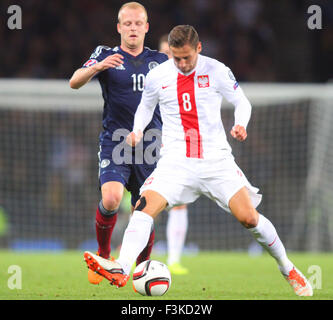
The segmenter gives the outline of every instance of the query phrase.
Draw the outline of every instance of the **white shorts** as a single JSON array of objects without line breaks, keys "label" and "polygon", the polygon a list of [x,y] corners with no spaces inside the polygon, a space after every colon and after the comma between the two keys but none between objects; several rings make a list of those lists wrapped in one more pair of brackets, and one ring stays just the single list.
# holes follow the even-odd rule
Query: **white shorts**
[{"label": "white shorts", "polygon": [[252,186],[249,182],[244,174],[235,162],[232,156],[228,156],[223,158],[210,160],[191,158],[178,158],[167,155],[160,158],[156,168],[146,180],[140,190],[140,194],[146,190],[152,190],[157,192],[167,200],[168,204],[168,209],[174,206],[191,203],[195,201],[200,195],[204,195],[216,202],[220,207],[229,212],[229,202],[233,195],[239,191],[244,185],[248,190],[253,206],[256,208],[261,201],[262,195],[258,193],[259,189]]}]

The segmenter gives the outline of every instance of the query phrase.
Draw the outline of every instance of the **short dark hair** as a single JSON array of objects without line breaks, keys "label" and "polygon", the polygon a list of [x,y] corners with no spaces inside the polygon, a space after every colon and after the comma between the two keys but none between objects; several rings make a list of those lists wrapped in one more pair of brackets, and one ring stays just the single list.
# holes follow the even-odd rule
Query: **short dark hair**
[{"label": "short dark hair", "polygon": [[197,48],[198,42],[199,44],[199,37],[197,32],[193,26],[187,25],[178,25],[171,30],[168,36],[168,43],[170,47],[180,48],[187,44],[193,47],[193,48]]}]

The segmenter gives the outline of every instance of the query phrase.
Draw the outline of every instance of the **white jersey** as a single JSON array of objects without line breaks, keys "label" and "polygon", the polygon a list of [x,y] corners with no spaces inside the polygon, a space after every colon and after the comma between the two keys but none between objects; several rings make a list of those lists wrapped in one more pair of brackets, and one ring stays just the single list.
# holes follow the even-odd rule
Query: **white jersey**
[{"label": "white jersey", "polygon": [[219,61],[199,54],[196,67],[188,74],[183,74],[175,65],[173,59],[168,60],[150,71],[147,75],[141,101],[135,115],[133,132],[143,131],[151,120],[155,106],[159,104],[163,123],[162,132],[162,145],[161,154],[170,153],[193,158],[217,158],[224,154],[231,154],[231,148],[227,140],[221,117],[221,108],[223,96],[235,106],[235,125],[239,124],[246,128],[251,114],[251,106],[229,68]]}]

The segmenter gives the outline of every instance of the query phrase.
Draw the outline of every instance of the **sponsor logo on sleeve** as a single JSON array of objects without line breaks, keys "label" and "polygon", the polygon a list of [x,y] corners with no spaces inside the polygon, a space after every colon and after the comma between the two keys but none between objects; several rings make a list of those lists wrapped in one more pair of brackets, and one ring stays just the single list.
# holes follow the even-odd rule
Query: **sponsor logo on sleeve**
[{"label": "sponsor logo on sleeve", "polygon": [[89,59],[84,65],[84,67],[90,67],[98,62],[96,59]]},{"label": "sponsor logo on sleeve", "polygon": [[235,90],[237,89],[239,85],[234,75],[230,69],[228,71],[229,78],[233,81],[234,81],[233,89]]}]

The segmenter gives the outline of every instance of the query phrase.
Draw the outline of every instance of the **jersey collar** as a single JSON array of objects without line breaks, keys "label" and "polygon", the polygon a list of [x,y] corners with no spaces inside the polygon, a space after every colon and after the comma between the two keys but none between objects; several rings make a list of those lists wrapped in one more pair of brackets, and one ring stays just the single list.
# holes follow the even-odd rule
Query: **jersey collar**
[{"label": "jersey collar", "polygon": [[136,56],[132,55],[129,53],[125,51],[120,47],[122,46],[117,47],[119,48],[119,51],[120,53],[128,58],[132,59],[136,59],[141,57],[146,54],[146,47],[143,48],[142,52],[138,55]]}]

